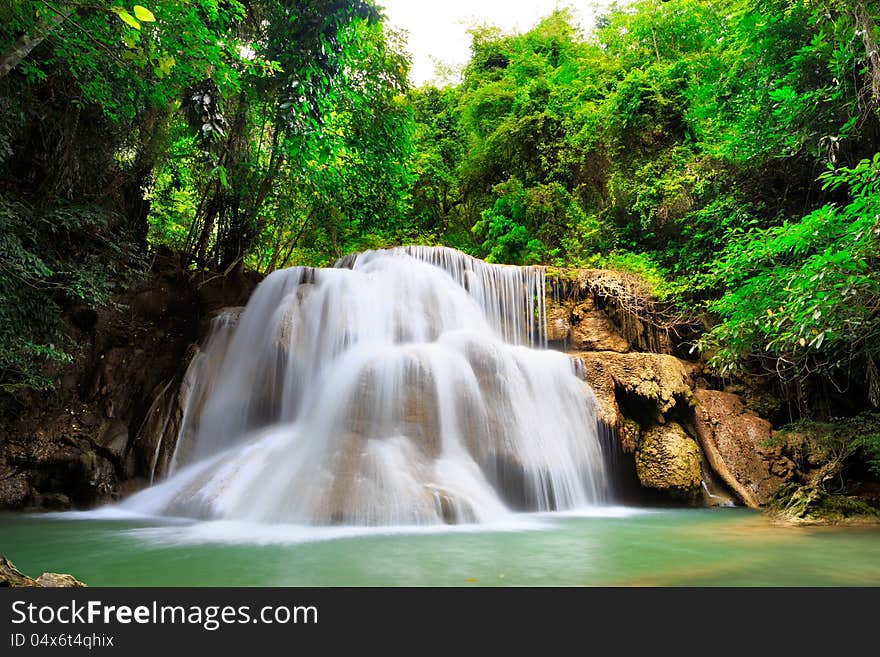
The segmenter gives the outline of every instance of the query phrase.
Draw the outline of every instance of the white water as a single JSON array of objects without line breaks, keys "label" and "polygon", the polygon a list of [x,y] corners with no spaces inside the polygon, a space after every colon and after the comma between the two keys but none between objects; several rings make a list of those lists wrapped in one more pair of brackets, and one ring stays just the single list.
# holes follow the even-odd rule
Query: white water
[{"label": "white water", "polygon": [[504,521],[515,510],[548,511],[580,508],[605,502],[608,488],[592,393],[564,354],[533,348],[543,346],[544,277],[541,269],[489,265],[447,248],[410,247],[362,254],[339,261],[337,268],[317,270],[294,268],[273,273],[259,286],[237,324],[223,316],[187,378],[190,393],[169,479],[127,500],[123,508],[140,513],[235,521],[397,526]]}]

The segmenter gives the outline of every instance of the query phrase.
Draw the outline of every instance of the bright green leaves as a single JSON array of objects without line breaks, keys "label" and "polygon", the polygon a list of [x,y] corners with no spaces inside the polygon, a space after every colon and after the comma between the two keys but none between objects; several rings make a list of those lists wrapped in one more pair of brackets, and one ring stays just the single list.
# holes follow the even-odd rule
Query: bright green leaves
[{"label": "bright green leaves", "polygon": [[134,16],[121,6],[115,6],[111,9],[119,18],[123,23],[136,30],[141,30],[141,23],[152,22],[156,20],[154,14],[148,9],[140,5],[135,5],[133,8]]},{"label": "bright green leaves", "polygon": [[142,29],[140,23],[129,13],[124,9],[120,7],[113,7],[113,10],[122,22],[134,29],[138,30]]},{"label": "bright green leaves", "polygon": [[135,5],[133,8],[134,14],[137,19],[142,22],[155,22],[155,17],[152,12],[148,9],[140,5]]},{"label": "bright green leaves", "polygon": [[154,71],[157,77],[161,79],[168,76],[176,62],[175,58],[169,54],[163,54],[158,57],[155,62]]},{"label": "bright green leaves", "polygon": [[[255,26],[244,20],[228,32],[214,34],[209,30],[246,15],[240,3],[197,0],[179,5],[176,13],[162,12],[177,19],[189,4],[199,4],[198,21],[188,26],[203,42],[187,49],[165,49],[167,37],[158,38],[151,60],[156,78],[176,80],[187,72],[193,60],[211,57],[212,69],[200,78],[194,76],[182,96],[183,109],[170,119],[174,148],[158,169],[150,215],[150,240],[180,247],[197,267],[218,266],[225,269],[239,260],[256,269],[269,270],[294,262],[327,263],[346,250],[356,250],[371,234],[397,235],[409,226],[407,217],[410,108],[399,100],[404,89],[407,62],[393,33],[362,11],[368,5],[358,0],[299,0],[292,2],[265,0],[248,4],[248,12],[257,11],[261,21]],[[224,62],[231,61],[237,84],[225,84],[221,74]],[[209,51],[219,43],[227,44],[218,54]]]},{"label": "bright green leaves", "polygon": [[823,174],[826,187],[848,186],[852,201],[842,207],[826,205],[801,219],[772,228],[745,232],[729,245],[720,270],[729,292],[708,306],[721,320],[700,342],[722,373],[737,371],[755,359],[768,360],[783,378],[799,382],[816,373],[833,378],[838,371],[860,371],[880,355],[880,318],[876,313],[880,298],[880,156],[863,161],[857,166]]}]

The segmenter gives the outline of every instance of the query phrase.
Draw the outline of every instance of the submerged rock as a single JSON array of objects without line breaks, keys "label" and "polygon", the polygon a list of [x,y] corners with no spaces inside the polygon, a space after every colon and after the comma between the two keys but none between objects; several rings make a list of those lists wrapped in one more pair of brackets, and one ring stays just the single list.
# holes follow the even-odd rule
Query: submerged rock
[{"label": "submerged rock", "polygon": [[55,573],[43,573],[36,580],[21,573],[10,560],[0,554],[0,587],[86,587],[87,585],[81,582],[71,575]]},{"label": "submerged rock", "polygon": [[637,474],[642,485],[646,487],[670,493],[678,497],[691,498],[700,491],[702,479],[701,468],[701,455],[699,447],[680,425],[673,422],[668,424],[656,426],[642,433],[635,456]]}]

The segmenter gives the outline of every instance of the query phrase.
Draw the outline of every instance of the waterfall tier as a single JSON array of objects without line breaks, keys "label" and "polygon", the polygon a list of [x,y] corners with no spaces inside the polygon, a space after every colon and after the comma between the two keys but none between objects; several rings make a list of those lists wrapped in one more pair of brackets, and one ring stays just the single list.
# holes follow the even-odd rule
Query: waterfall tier
[{"label": "waterfall tier", "polygon": [[385,525],[488,522],[515,510],[548,511],[602,503],[608,488],[591,390],[575,374],[569,357],[543,348],[544,280],[543,269],[490,265],[448,248],[410,247],[351,255],[328,269],[295,268],[274,272],[259,286],[240,318],[222,315],[215,321],[209,341],[191,365],[188,401],[169,478],[129,499],[125,506],[144,513],[270,522]]}]

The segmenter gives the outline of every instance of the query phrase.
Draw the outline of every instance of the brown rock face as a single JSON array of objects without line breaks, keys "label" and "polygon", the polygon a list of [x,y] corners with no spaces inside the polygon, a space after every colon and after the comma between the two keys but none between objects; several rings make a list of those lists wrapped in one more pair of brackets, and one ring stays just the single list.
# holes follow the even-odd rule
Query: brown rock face
[{"label": "brown rock face", "polygon": [[637,422],[630,420],[624,420],[618,428],[618,436],[622,449],[625,454],[634,454],[638,446],[641,429]]},{"label": "brown rock face", "polygon": [[773,432],[770,423],[747,409],[738,396],[718,391],[698,390],[694,394],[696,432],[709,462],[714,470],[745,504],[754,508],[764,505],[794,471],[773,448],[766,446]]},{"label": "brown rock face", "polygon": [[31,488],[26,474],[16,471],[12,468],[0,463],[0,508],[15,509],[25,507],[31,494]]},{"label": "brown rock face", "polygon": [[618,328],[606,313],[598,308],[592,296],[581,301],[573,300],[558,302],[548,301],[546,325],[548,341],[576,351],[603,351],[626,352],[630,350],[630,344],[621,334]]},{"label": "brown rock face", "polygon": [[652,427],[641,435],[636,453],[636,467],[639,480],[643,486],[684,496],[690,497],[699,492],[702,480],[700,450],[696,442],[687,435],[681,426],[675,423]]},{"label": "brown rock face", "polygon": [[[116,304],[95,310],[80,306],[70,308],[65,315],[70,336],[78,345],[75,360],[48,373],[57,383],[52,391],[22,391],[14,398],[0,395],[0,509],[13,509],[86,507],[116,498],[158,469],[169,458],[172,441],[160,438],[175,428],[163,401],[175,397],[195,343],[207,327],[207,320],[219,307],[243,303],[258,282],[255,275],[232,272],[227,277],[208,273],[193,275],[180,267],[175,255],[163,254],[154,261],[155,268],[138,287],[113,297]],[[145,439],[141,434],[149,428],[155,438]]]},{"label": "brown rock face", "polygon": [[555,305],[549,305],[547,309],[546,324],[546,337],[549,343],[560,343],[567,346],[571,333],[570,310],[567,306]]},{"label": "brown rock face", "polygon": [[589,299],[572,309],[572,316],[571,347],[576,350],[625,352],[629,350],[629,343],[620,333],[609,317],[602,311],[597,309],[594,300]]}]

